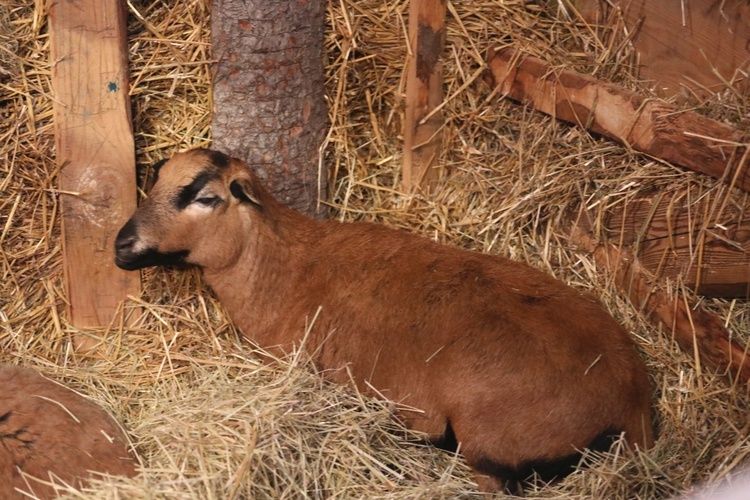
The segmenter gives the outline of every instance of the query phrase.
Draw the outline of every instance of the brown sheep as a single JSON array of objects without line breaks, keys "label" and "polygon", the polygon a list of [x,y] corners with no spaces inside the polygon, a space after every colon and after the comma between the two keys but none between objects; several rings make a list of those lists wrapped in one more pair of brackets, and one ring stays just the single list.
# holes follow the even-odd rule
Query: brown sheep
[{"label": "brown sheep", "polygon": [[117,266],[131,270],[153,265],[196,264],[242,333],[273,353],[288,353],[301,344],[308,325],[312,325],[303,346],[326,376],[342,384],[351,381],[365,393],[380,395],[416,409],[398,414],[406,425],[428,434],[437,444],[452,448],[460,442],[460,451],[475,471],[482,490],[517,489],[533,470],[546,480],[570,470],[584,448],[606,449],[622,432],[627,443],[644,448],[653,445],[649,379],[628,333],[592,298],[529,266],[501,257],[462,250],[374,224],[314,220],[281,205],[270,196],[247,165],[218,152],[200,149],[178,154],[156,170],[158,178],[149,196],[118,234],[115,244]]},{"label": "brown sheep", "polygon": [[118,425],[106,412],[69,389],[45,378],[33,370],[12,365],[0,365],[0,499],[55,498],[55,488],[47,483],[63,484],[78,488],[83,486],[92,473],[102,473],[132,477],[136,473],[134,460],[128,450],[127,439]]}]

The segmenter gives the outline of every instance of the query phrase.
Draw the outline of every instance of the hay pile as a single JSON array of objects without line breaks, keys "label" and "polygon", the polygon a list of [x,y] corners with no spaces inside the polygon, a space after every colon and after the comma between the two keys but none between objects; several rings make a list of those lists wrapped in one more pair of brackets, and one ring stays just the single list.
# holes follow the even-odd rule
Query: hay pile
[{"label": "hay pile", "polygon": [[[660,187],[678,192],[693,186],[744,206],[745,194],[729,192],[715,181],[633,154],[621,147],[492,95],[480,79],[482,55],[490,43],[511,44],[546,60],[647,92],[632,77],[632,58],[620,25],[598,30],[574,21],[574,13],[557,8],[565,3],[482,0],[449,4],[443,162],[451,172],[440,191],[430,198],[405,196],[399,192],[400,128],[402,113],[404,37],[408,1],[344,0],[329,3],[326,57],[332,128],[325,150],[335,216],[344,220],[365,219],[424,234],[442,242],[526,261],[581,289],[592,290],[632,333],[652,373],[661,437],[650,453],[634,457],[616,453],[589,458],[591,465],[558,484],[528,493],[537,498],[665,498],[692,490],[699,482],[719,483],[749,461],[750,401],[745,389],[698,368],[693,357],[680,351],[667,333],[651,326],[623,299],[589,257],[569,248],[559,226],[563,212],[583,200],[592,208],[619,203],[647,188]],[[32,366],[81,390],[122,420],[129,430],[144,471],[133,480],[105,479],[71,498],[453,498],[470,496],[474,484],[462,460],[422,445],[390,419],[391,404],[363,399],[353,392],[322,382],[300,356],[265,366],[238,335],[196,272],[146,271],[143,296],[126,303],[123,311],[142,306],[144,314],[133,328],[113,327],[85,333],[107,338],[100,353],[87,356],[72,352],[71,335],[77,332],[65,319],[50,82],[49,51],[44,3],[6,0],[0,11],[0,227],[2,278],[0,282],[0,361]],[[140,184],[145,185],[149,163],[180,149],[210,144],[210,46],[208,42],[209,0],[184,1],[129,1],[132,92]],[[748,130],[749,97],[729,91],[701,101],[694,97],[685,105]],[[706,300],[702,303],[718,313],[738,338],[747,343],[750,309],[745,301]]]}]

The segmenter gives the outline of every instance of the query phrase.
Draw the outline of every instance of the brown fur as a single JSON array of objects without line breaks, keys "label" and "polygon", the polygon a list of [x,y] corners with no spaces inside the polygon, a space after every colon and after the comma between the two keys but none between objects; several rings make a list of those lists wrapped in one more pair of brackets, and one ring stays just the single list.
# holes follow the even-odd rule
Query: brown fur
[{"label": "brown fur", "polygon": [[10,365],[0,365],[0,499],[50,498],[55,497],[55,489],[39,481],[82,487],[92,472],[129,476],[135,476],[135,461],[129,453],[125,436],[116,423],[101,409],[75,393],[43,377],[33,370]]},{"label": "brown fur", "polygon": [[[366,393],[373,387],[383,396],[421,410],[399,415],[409,426],[440,439],[450,424],[467,462],[477,470],[481,485],[488,490],[500,487],[504,477],[484,477],[494,469],[515,469],[531,462],[554,461],[583,449],[605,432],[624,432],[628,444],[649,447],[653,443],[648,376],[627,332],[592,298],[529,266],[500,257],[460,250],[378,225],[312,220],[277,203],[262,187],[245,163],[201,149],[179,154],[164,165],[152,193],[118,237],[118,264],[141,268],[133,244],[163,254],[190,250],[186,262],[202,266],[205,278],[242,332],[264,348],[287,352],[300,345],[306,327],[321,308],[304,346],[329,379],[344,383],[351,380]],[[182,187],[207,170],[217,175],[202,191],[221,199],[210,211],[199,207],[175,208],[174,200]]]}]

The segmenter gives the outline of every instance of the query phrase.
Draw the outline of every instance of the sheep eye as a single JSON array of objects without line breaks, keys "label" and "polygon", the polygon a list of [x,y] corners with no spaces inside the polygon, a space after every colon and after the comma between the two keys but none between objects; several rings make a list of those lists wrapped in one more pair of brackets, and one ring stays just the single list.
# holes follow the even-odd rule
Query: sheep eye
[{"label": "sheep eye", "polygon": [[205,197],[196,198],[193,203],[198,203],[205,206],[213,206],[219,203],[221,199],[220,197],[216,196],[203,196]]}]

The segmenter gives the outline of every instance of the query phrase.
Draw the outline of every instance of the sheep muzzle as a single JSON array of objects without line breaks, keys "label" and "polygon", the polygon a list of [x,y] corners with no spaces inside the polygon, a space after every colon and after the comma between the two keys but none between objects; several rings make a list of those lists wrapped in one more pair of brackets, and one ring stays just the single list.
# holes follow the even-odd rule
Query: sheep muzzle
[{"label": "sheep muzzle", "polygon": [[132,218],[122,228],[119,232],[115,240],[114,246],[115,250],[115,262],[118,267],[125,270],[135,270],[147,267],[167,265],[183,265],[187,264],[186,259],[189,254],[189,250],[184,250],[169,252],[160,252],[156,247],[145,246],[140,243],[137,232],[137,226]]}]

